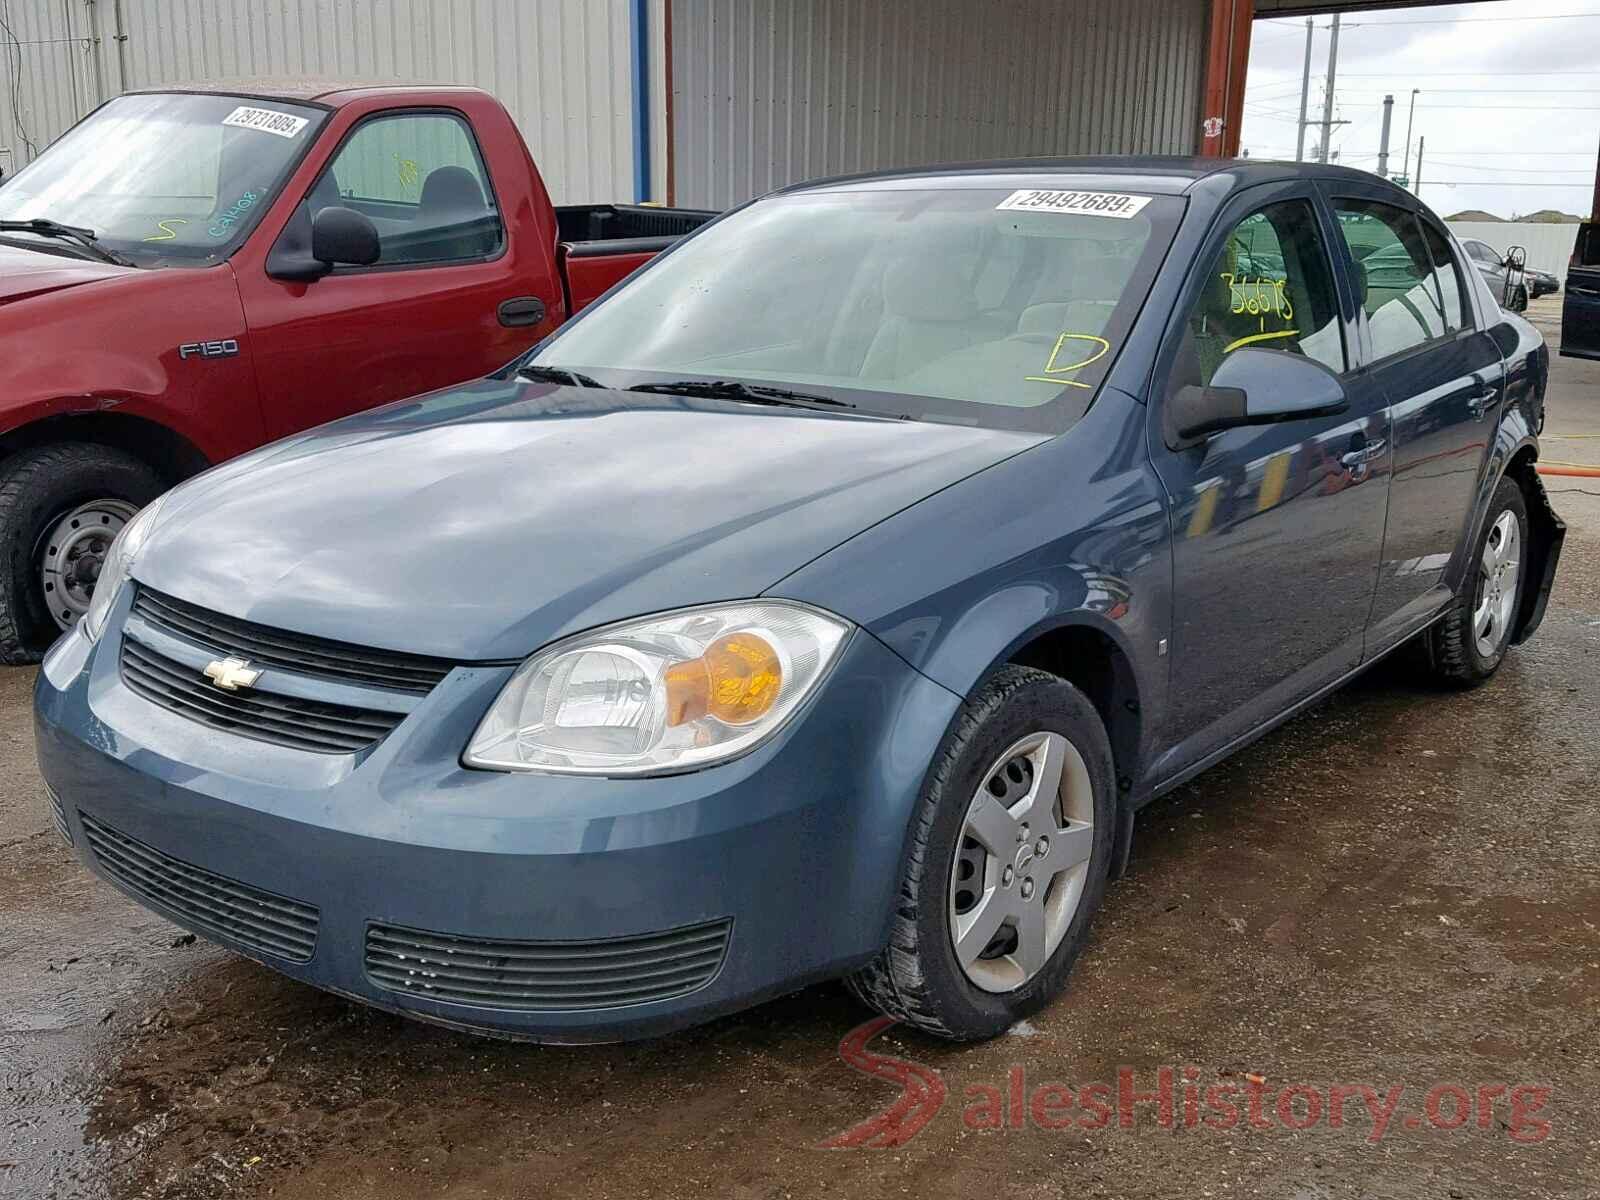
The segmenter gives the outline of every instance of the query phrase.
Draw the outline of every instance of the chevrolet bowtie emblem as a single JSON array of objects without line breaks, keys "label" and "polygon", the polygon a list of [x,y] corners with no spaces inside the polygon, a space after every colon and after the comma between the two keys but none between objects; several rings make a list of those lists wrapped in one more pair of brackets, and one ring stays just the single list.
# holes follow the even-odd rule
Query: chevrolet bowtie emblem
[{"label": "chevrolet bowtie emblem", "polygon": [[219,688],[230,691],[235,691],[253,686],[261,675],[261,671],[250,668],[247,660],[230,657],[225,659],[211,662],[204,669],[203,674]]}]

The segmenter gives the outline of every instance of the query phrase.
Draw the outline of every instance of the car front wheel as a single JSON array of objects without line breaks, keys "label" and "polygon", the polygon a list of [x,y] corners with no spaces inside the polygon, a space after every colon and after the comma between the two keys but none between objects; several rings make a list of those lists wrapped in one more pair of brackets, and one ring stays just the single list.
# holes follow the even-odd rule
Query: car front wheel
[{"label": "car front wheel", "polygon": [[888,947],[849,981],[855,994],[870,1006],[936,1035],[967,1041],[995,1036],[1057,996],[1083,946],[1109,877],[1116,809],[1113,761],[1104,726],[1090,701],[1070,683],[1038,670],[1007,666],[968,702],[941,747],[914,817]]},{"label": "car front wheel", "polygon": [[160,477],[143,462],[115,448],[85,443],[66,443],[25,449],[0,466],[0,663],[14,665],[37,661],[62,632],[73,627],[86,610],[112,539],[135,513],[164,490]]}]

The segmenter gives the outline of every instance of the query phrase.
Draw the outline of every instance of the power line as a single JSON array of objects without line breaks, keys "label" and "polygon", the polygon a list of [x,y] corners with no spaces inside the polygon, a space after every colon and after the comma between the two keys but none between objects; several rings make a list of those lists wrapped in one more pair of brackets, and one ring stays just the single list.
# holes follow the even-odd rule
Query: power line
[{"label": "power line", "polygon": [[[1600,12],[1584,12],[1586,13],[1545,14],[1511,17],[1458,18],[1407,19],[1383,22],[1363,21],[1345,23],[1343,28],[1380,28],[1398,25],[1468,25],[1473,24],[1578,19],[1600,19]],[[1282,26],[1287,19],[1261,18],[1261,23]]]}]

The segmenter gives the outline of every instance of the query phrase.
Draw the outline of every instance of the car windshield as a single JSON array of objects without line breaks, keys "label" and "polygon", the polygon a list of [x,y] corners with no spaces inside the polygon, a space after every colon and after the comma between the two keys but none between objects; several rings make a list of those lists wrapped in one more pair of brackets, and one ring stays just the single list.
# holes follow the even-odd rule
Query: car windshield
[{"label": "car windshield", "polygon": [[[239,242],[283,182],[325,117],[324,110],[296,104],[219,95],[143,94],[114,98],[65,134],[0,189],[0,220],[44,219],[94,231],[101,245],[140,265],[204,265],[226,257]],[[6,232],[5,239],[70,250],[70,243],[48,241],[29,233]]]},{"label": "car windshield", "polygon": [[846,402],[863,413],[1047,432],[1063,430],[1086,411],[1142,304],[1183,210],[1181,199],[1114,192],[1016,189],[983,182],[957,188],[878,184],[775,196],[754,203],[693,236],[537,349],[528,365],[577,371],[615,388],[692,379],[792,388]]}]

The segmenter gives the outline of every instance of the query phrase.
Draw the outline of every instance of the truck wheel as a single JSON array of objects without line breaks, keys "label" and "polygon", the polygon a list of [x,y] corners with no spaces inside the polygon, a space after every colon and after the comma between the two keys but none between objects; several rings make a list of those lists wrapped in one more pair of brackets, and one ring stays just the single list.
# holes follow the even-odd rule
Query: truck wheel
[{"label": "truck wheel", "polygon": [[886,1014],[942,1037],[969,1041],[996,1036],[1058,995],[1086,939],[1090,921],[1101,901],[1112,860],[1116,802],[1112,754],[1103,724],[1089,700],[1071,684],[1042,671],[1008,666],[965,705],[932,767],[913,821],[888,946],[847,982],[858,998]]},{"label": "truck wheel", "polygon": [[1472,565],[1447,613],[1424,634],[1423,646],[1433,673],[1447,683],[1470,688],[1492,677],[1507,652],[1521,598],[1529,523],[1524,495],[1515,480],[1502,477],[1491,500],[1488,518],[1475,546]]},{"label": "truck wheel", "polygon": [[74,626],[87,609],[98,571],[114,536],[139,509],[166,489],[157,472],[129,454],[113,448],[88,443],[65,443],[25,449],[0,466],[0,664],[15,665],[37,661],[62,632]]}]

